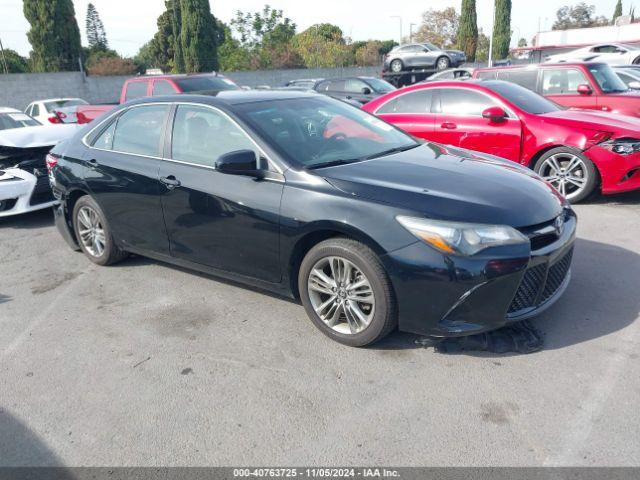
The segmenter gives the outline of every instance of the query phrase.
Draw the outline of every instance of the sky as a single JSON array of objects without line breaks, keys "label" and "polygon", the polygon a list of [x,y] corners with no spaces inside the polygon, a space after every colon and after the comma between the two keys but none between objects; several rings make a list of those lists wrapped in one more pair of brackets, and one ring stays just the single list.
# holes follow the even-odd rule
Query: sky
[{"label": "sky", "polygon": [[[281,10],[296,23],[300,31],[316,23],[334,23],[341,27],[345,34],[355,40],[380,39],[400,39],[400,20],[394,16],[402,17],[403,35],[407,37],[411,23],[419,25],[423,11],[432,8],[441,9],[452,5],[459,11],[461,0],[324,0],[320,2],[312,0],[210,0],[213,14],[224,22],[229,22],[236,10],[251,11],[261,10],[266,2],[273,7]],[[110,46],[124,56],[133,56],[143,44],[156,33],[156,19],[164,9],[164,0],[92,0],[104,24]],[[529,41],[538,30],[539,23],[542,30],[551,29],[556,11],[561,5],[577,3],[579,0],[512,0],[512,13],[513,45],[522,36]],[[28,55],[30,48],[26,35],[29,25],[22,13],[22,0],[0,0],[0,38],[4,47],[16,50],[22,55]],[[478,24],[486,33],[491,29],[493,0],[477,0]],[[588,4],[596,5],[596,14],[612,17],[616,0],[587,0]],[[76,15],[85,45],[84,27],[86,10],[89,0],[74,0]],[[634,1],[640,8],[640,0],[623,0],[625,14]]]}]

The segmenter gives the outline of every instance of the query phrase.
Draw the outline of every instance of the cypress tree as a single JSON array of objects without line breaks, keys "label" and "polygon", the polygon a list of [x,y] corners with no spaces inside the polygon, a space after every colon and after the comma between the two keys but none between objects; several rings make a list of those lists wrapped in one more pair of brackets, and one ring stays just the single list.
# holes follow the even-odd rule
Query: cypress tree
[{"label": "cypress tree", "polygon": [[72,0],[24,0],[23,7],[24,16],[32,26],[27,35],[32,48],[32,67],[34,72],[67,71],[77,70],[81,49],[80,33],[75,16],[75,12]]},{"label": "cypress tree", "polygon": [[88,44],[91,49],[106,51],[108,48],[108,43],[104,26],[97,11],[92,3],[89,3],[87,8],[86,23],[86,32]]},{"label": "cypress tree", "polygon": [[462,0],[460,21],[458,31],[458,47],[464,51],[469,61],[475,61],[475,57],[478,44],[478,30],[477,23],[476,0]]},{"label": "cypress tree", "polygon": [[509,48],[511,40],[511,4],[511,0],[495,0],[495,12],[493,38],[493,56],[497,59],[503,59],[507,57],[509,53]]},{"label": "cypress tree", "polygon": [[213,71],[218,69],[216,19],[211,13],[209,0],[180,0],[181,26],[180,37],[185,71],[190,72],[198,72]]},{"label": "cypress tree", "polygon": [[168,12],[170,12],[172,29],[171,27],[171,41],[173,48],[173,71],[177,73],[185,72],[185,65],[182,44],[182,38],[181,34],[182,24],[181,0],[167,0],[165,4]]},{"label": "cypress tree", "polygon": [[621,16],[622,16],[623,9],[622,0],[618,0],[615,8],[612,23],[615,24],[616,19]]}]

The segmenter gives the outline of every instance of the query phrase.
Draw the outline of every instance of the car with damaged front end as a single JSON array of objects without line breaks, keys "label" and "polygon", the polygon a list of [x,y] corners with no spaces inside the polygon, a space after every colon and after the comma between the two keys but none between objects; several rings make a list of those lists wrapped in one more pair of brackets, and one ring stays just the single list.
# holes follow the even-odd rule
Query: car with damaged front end
[{"label": "car with damaged front end", "polygon": [[53,151],[52,185],[61,203],[56,212],[56,225],[68,243],[99,265],[113,264],[132,252],[238,281],[301,300],[312,323],[333,340],[352,346],[370,345],[395,329],[438,337],[467,335],[495,329],[539,313],[559,298],[568,284],[577,222],[573,209],[559,193],[530,170],[497,157],[419,141],[391,125],[359,109],[327,97],[297,92],[222,92],[216,97],[178,96],[141,100],[124,105],[94,126]]},{"label": "car with damaged front end", "polygon": [[[0,217],[5,217],[51,207],[56,203],[49,182],[46,160],[47,153],[57,144],[61,141],[72,136],[78,128],[74,125],[52,126],[44,126],[25,114],[14,110],[8,113],[0,113],[0,126],[5,126],[0,131]],[[6,117],[3,122],[2,116]]]}]

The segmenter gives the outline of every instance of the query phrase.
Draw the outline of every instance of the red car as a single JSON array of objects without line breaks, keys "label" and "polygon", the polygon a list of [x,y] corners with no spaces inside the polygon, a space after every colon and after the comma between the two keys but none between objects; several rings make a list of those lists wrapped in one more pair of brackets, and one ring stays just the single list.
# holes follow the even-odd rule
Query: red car
[{"label": "red car", "polygon": [[566,107],[595,110],[640,117],[640,92],[631,89],[620,79],[612,68],[605,63],[564,63],[503,67],[474,70],[473,78],[485,80],[503,80],[515,83],[534,91]]},{"label": "red car", "polygon": [[532,91],[515,84],[503,81],[463,82],[450,81],[419,84],[392,92],[367,104],[363,108],[415,136],[436,142],[503,157],[533,169],[573,202],[583,200],[598,188],[605,194],[609,194],[640,189],[640,121],[635,118],[580,110],[566,110]]}]

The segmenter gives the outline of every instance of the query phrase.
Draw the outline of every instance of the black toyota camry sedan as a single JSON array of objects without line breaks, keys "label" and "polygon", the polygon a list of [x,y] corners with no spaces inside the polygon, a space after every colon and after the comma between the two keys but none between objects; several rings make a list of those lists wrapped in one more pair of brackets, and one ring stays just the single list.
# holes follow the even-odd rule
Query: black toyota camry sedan
[{"label": "black toyota camry sedan", "polygon": [[192,96],[158,97],[126,103],[52,151],[47,160],[53,189],[60,202],[55,222],[66,241],[100,266],[112,264],[133,253],[239,281],[301,300],[312,322],[327,336],[346,345],[363,346],[381,339],[394,329],[439,337],[476,334],[541,313],[561,295],[569,281],[577,218],[565,200],[551,187],[529,170],[498,158],[419,141],[371,115],[336,100],[310,93],[264,92],[222,92],[216,97]]}]

